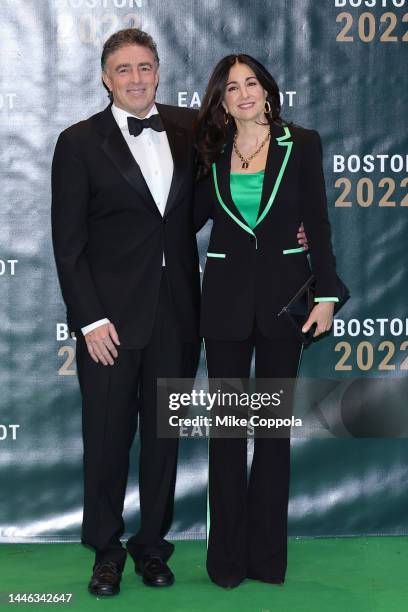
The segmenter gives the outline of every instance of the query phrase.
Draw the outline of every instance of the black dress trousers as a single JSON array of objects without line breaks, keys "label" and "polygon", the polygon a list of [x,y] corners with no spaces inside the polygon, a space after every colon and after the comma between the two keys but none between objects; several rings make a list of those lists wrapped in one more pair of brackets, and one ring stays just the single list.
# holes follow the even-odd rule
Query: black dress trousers
[{"label": "black dress trousers", "polygon": [[150,555],[158,555],[167,561],[175,547],[164,539],[172,521],[178,443],[178,439],[158,439],[157,433],[156,379],[162,377],[182,377],[195,368],[191,364],[197,357],[197,346],[182,341],[170,298],[164,267],[153,329],[147,345],[140,349],[118,349],[119,355],[113,366],[98,365],[89,356],[84,338],[79,336],[77,344],[77,366],[83,402],[84,476],[84,508],[82,541],[96,549],[96,561],[115,561],[123,567],[127,554],[120,541],[124,531],[123,510],[128,474],[130,449],[139,424],[140,446],[139,469],[140,527],[137,533],[128,540],[127,549],[135,560]]},{"label": "black dress trousers", "polygon": [[[247,438],[211,438],[209,445],[209,488],[210,526],[207,557],[207,572],[214,582],[224,587],[237,584],[246,577],[273,583],[284,582],[287,562],[287,517],[290,469],[290,438],[272,438],[260,437],[254,439],[254,453],[248,481],[247,472]],[[252,355],[255,348],[255,368],[256,378],[296,378],[301,352],[301,343],[296,340],[271,340],[263,336],[256,325],[251,336],[243,341],[225,341],[210,339],[205,340],[207,364],[209,378],[249,378]]]}]

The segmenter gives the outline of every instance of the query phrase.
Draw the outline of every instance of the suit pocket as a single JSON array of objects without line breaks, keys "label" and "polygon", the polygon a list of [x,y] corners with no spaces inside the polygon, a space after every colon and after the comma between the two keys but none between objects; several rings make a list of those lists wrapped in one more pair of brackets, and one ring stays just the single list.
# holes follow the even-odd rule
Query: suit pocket
[{"label": "suit pocket", "polygon": [[286,249],[282,251],[283,255],[287,255],[300,253],[304,253],[305,251],[303,247],[297,247],[299,248]]},{"label": "suit pocket", "polygon": [[215,258],[224,259],[226,258],[226,254],[225,253],[207,252],[207,258]]}]

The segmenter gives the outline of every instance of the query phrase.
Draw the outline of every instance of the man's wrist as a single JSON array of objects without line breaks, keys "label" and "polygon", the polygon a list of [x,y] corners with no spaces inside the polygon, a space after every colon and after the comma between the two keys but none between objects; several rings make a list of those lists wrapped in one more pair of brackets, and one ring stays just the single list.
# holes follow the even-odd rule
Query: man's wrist
[{"label": "man's wrist", "polygon": [[88,325],[81,328],[82,333],[84,336],[95,329],[105,324],[110,323],[110,320],[106,318],[103,318]]}]

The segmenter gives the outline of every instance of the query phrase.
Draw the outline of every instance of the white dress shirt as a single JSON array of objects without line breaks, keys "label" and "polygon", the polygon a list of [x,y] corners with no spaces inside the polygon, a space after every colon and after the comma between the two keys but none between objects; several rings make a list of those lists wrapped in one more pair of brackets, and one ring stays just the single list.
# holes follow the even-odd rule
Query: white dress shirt
[{"label": "white dress shirt", "polygon": [[[172,179],[174,166],[166,132],[157,132],[149,128],[145,129],[136,137],[130,135],[128,128],[127,117],[132,115],[126,111],[112,104],[112,113],[133,156],[140,168],[149,189],[160,213],[163,217]],[[107,318],[103,318],[80,329],[84,335],[103,324],[111,322]],[[146,118],[158,112],[154,104]],[[163,254],[163,265],[165,265],[164,252]]]}]

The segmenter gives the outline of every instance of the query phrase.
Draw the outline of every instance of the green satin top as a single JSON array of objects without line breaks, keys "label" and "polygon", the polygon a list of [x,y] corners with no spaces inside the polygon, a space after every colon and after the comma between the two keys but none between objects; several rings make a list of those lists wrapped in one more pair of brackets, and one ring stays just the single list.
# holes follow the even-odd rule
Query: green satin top
[{"label": "green satin top", "polygon": [[230,185],[232,200],[251,229],[255,227],[258,215],[262,192],[264,176],[264,170],[251,174],[235,173],[230,173]]}]

